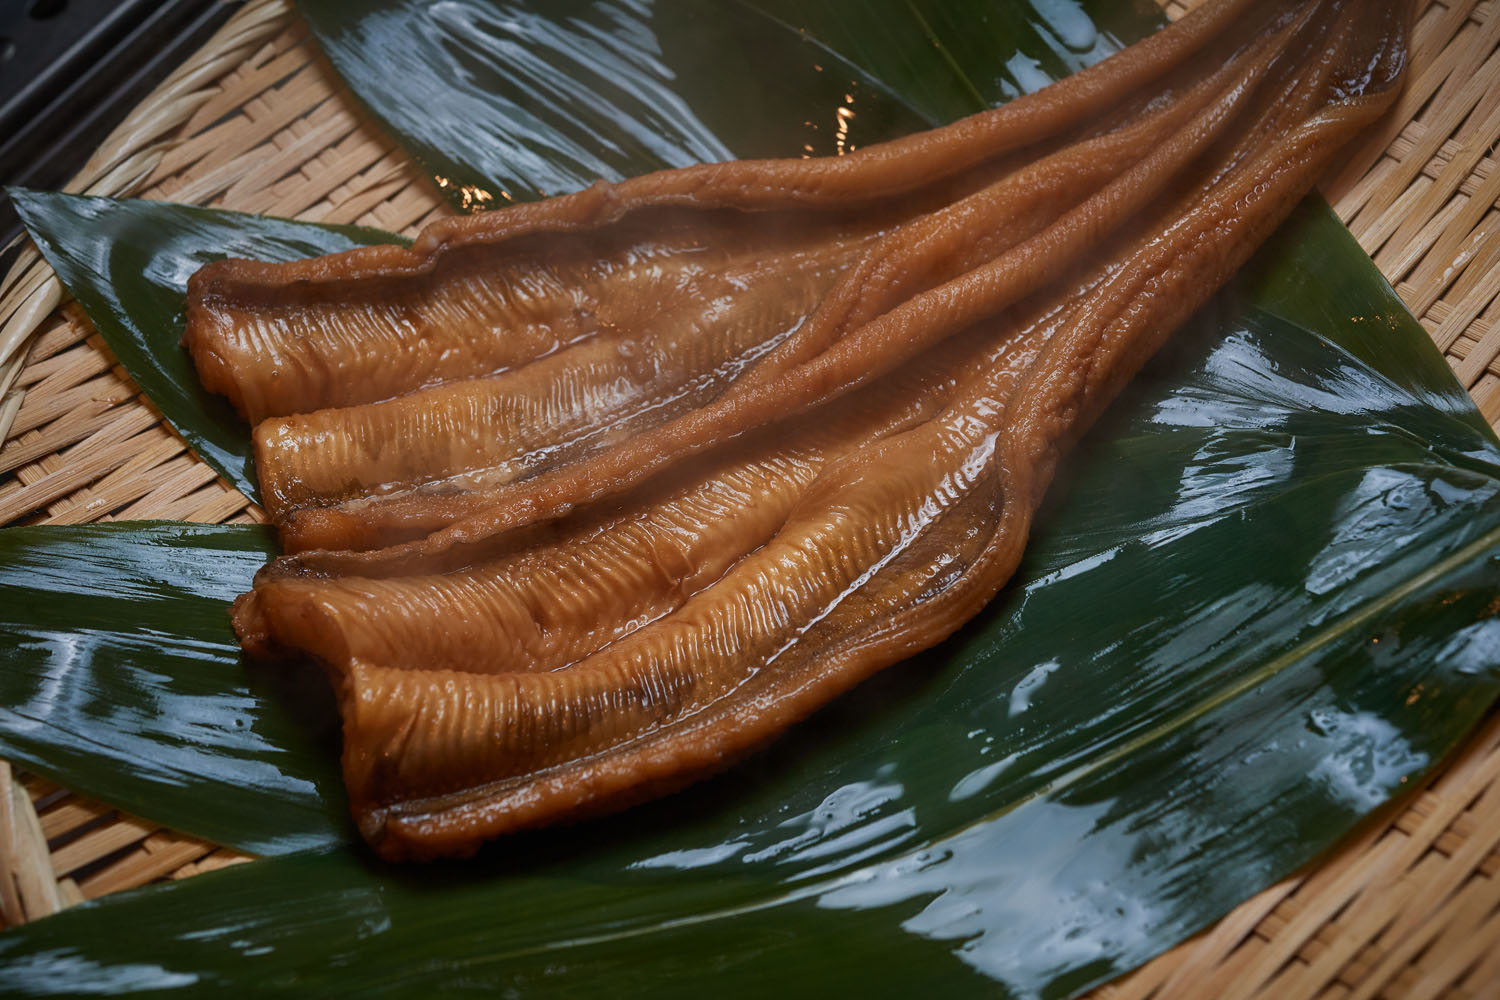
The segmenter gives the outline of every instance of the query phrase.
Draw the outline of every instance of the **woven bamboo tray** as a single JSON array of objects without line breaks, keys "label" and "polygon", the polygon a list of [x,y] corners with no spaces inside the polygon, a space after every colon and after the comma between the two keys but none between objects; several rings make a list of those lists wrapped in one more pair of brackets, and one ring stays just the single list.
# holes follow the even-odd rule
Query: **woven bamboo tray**
[{"label": "woven bamboo tray", "polygon": [[[1500,997],[1500,719],[1497,715],[1434,778],[1365,827],[1322,863],[1251,898],[1213,928],[1094,994],[1097,998],[1192,997],[1245,998]],[[283,0],[253,0],[110,136],[68,190],[109,195],[135,195],[328,222],[356,223],[409,233],[447,210],[435,189],[374,125],[365,120]],[[1423,1],[1412,47],[1414,73],[1395,112],[1323,187],[1339,213],[1432,336],[1491,423],[1500,425],[1500,175],[1494,148],[1500,139],[1500,0]],[[264,520],[261,512],[188,451],[139,392],[36,254],[27,247],[0,289],[0,523],[61,523],[142,518],[219,522]],[[10,926],[107,893],[253,860],[81,798],[0,761],[0,921]],[[1171,0],[1167,13],[1179,15],[1200,0]]]}]

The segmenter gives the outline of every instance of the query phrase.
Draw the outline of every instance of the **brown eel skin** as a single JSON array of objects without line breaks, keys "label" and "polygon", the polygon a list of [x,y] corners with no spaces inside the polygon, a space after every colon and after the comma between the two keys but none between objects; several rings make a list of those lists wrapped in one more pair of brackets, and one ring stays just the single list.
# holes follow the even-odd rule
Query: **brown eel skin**
[{"label": "brown eel skin", "polygon": [[1057,461],[1171,333],[1228,280],[1329,167],[1341,146],[1389,107],[1401,84],[1410,11],[1403,0],[1221,0],[1071,79],[954,125],[828,160],[744,161],[662,172],[544,202],[432,224],[409,249],[382,247],[289,264],[219,261],[191,281],[187,342],[205,385],[228,396],[252,423],[265,497],[289,554],[270,562],[235,608],[235,627],[249,653],[314,659],[334,678],[344,725],[344,772],[357,825],[377,852],[393,860],[465,855],[499,834],[616,811],[721,770],[875,671],[942,640],[981,609],[1013,573]]}]

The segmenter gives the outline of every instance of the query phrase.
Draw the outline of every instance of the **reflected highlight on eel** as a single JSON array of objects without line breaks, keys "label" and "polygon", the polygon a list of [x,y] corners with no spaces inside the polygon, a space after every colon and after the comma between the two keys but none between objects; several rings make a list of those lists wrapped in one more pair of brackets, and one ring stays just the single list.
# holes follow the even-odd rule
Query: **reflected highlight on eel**
[{"label": "reflected highlight on eel", "polygon": [[949,126],[834,158],[726,162],[655,173],[541,202],[431,224],[410,248],[378,247],[288,264],[218,261],[190,282],[187,343],[202,379],[251,421],[263,497],[287,553],[266,566],[233,612],[246,651],[322,663],[339,693],[349,800],[362,834],[387,859],[454,857],[508,832],[615,811],[720,771],[872,673],[945,638],[981,609],[1014,572],[1057,462],[1164,340],[1229,279],[1317,181],[1346,142],[1387,109],[1400,87],[1410,11],[1404,2],[1220,0],[1070,79]]}]

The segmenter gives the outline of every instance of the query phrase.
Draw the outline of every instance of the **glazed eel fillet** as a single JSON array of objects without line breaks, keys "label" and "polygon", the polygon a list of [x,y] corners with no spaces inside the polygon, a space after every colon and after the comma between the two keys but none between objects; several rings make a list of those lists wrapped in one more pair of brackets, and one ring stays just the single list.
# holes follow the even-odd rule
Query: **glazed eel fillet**
[{"label": "glazed eel fillet", "polygon": [[1383,0],[1219,1],[1079,75],[958,124],[830,160],[744,161],[663,172],[532,205],[433,224],[410,249],[380,248],[289,264],[220,261],[193,279],[187,341],[206,385],[229,396],[253,422],[263,491],[289,554],[270,562],[235,607],[235,627],[249,653],[316,659],[334,678],[344,725],[344,770],[355,820],[376,851],[393,860],[462,855],[507,832],[614,811],[721,770],[876,670],[940,641],[979,611],[1013,573],[1057,461],[1172,332],[1229,279],[1329,166],[1340,147],[1391,104],[1405,65],[1406,4]]}]

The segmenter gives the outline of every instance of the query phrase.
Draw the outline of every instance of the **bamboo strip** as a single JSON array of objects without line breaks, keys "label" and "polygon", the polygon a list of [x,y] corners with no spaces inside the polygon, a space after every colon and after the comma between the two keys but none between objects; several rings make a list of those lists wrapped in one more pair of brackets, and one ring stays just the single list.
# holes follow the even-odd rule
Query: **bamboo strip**
[{"label": "bamboo strip", "polygon": [[57,912],[62,906],[45,838],[28,793],[15,780],[8,764],[0,762],[0,831],[0,856],[6,861],[6,871],[0,881],[0,897],[7,923],[17,923],[40,918]]},{"label": "bamboo strip", "polygon": [[16,846],[16,819],[13,814],[13,798],[7,793],[12,781],[12,772],[8,762],[0,761],[0,787],[7,792],[0,796],[0,863],[4,863],[0,875],[0,918],[6,926],[14,926],[26,920],[15,875],[21,863],[20,854]]},{"label": "bamboo strip", "polygon": [[155,825],[121,815],[114,823],[92,830],[60,847],[52,854],[54,867],[59,871],[72,872],[88,866],[137,842],[158,829]]},{"label": "bamboo strip", "polygon": [[169,878],[176,880],[245,863],[254,860],[249,856],[226,849],[218,849],[189,864],[185,865],[172,873]]},{"label": "bamboo strip", "polygon": [[[47,462],[37,463],[46,470],[43,475],[27,483],[23,488],[0,495],[0,521],[10,521],[79,490],[96,479],[129,463],[137,469],[142,463],[133,460],[138,451],[138,436],[155,431],[156,421],[151,413],[141,409],[132,411],[125,419],[116,420],[62,454],[66,461],[46,471]],[[26,470],[22,470],[17,477],[23,476]]]},{"label": "bamboo strip", "polygon": [[43,429],[19,435],[12,440],[4,451],[0,451],[0,474],[34,463],[49,455],[59,452],[109,425],[117,417],[113,411],[114,401],[91,399],[82,403]]},{"label": "bamboo strip", "polygon": [[30,402],[23,401],[15,421],[15,431],[20,432],[34,429],[71,415],[81,406],[90,403],[107,403],[112,405],[127,402],[136,395],[134,387],[118,377],[95,379],[52,395],[33,393],[29,396]]},{"label": "bamboo strip", "polygon": [[84,827],[97,822],[112,814],[114,810],[107,806],[70,796],[49,809],[39,807],[39,815],[44,836],[50,841],[64,837]]},{"label": "bamboo strip", "polygon": [[[1485,992],[1493,992],[1495,983],[1500,983],[1500,949],[1491,947],[1487,956],[1477,963],[1461,983],[1458,989],[1470,997],[1480,997]],[[1472,934],[1473,939],[1492,943],[1500,937],[1500,928],[1493,914],[1487,921],[1484,927]],[[1470,935],[1468,929],[1460,929],[1460,933]],[[1432,949],[1441,954],[1441,947]]]},{"label": "bamboo strip", "polygon": [[94,898],[147,883],[159,878],[163,878],[212,852],[214,847],[201,841],[166,831],[157,831],[141,842],[139,847],[107,868],[81,881],[78,886],[85,898]]},{"label": "bamboo strip", "polygon": [[[154,478],[162,473],[165,462],[183,454],[184,447],[180,440],[153,423],[145,432],[120,443],[110,460],[129,454],[125,462],[106,476],[83,490],[70,495],[48,508],[44,523],[82,523],[107,516],[110,511],[136,500],[150,492]],[[149,470],[152,475],[148,477],[141,474]]]}]

